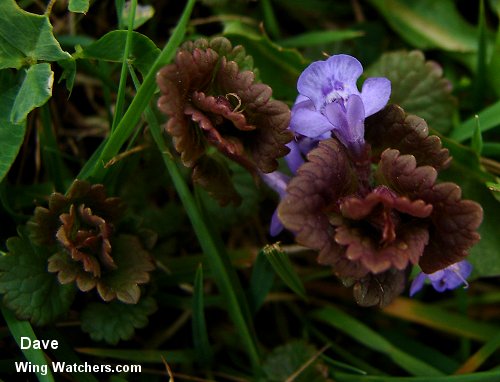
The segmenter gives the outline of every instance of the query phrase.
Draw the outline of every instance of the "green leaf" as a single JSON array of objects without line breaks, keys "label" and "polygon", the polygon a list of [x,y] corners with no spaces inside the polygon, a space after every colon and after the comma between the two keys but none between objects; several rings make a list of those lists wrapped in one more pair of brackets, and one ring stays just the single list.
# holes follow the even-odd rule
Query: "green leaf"
[{"label": "green leaf", "polygon": [[260,34],[251,29],[243,27],[240,23],[229,23],[224,32],[224,36],[228,38],[235,47],[238,43],[244,46],[247,53],[253,57],[254,63],[259,70],[261,80],[273,88],[273,96],[277,99],[283,99],[294,101],[297,95],[296,84],[299,76],[308,63],[296,50],[282,48],[271,41],[266,35]]},{"label": "green leaf", "polygon": [[74,82],[76,75],[76,63],[75,59],[72,58],[70,59],[58,61],[58,65],[62,68],[63,68],[63,72],[59,78],[59,82],[65,80],[67,89],[70,93],[71,94],[73,88]]},{"label": "green leaf", "polygon": [[12,123],[10,117],[13,106],[21,84],[19,78],[21,75],[15,76],[8,70],[0,70],[0,77],[0,142],[2,142],[2,148],[0,151],[0,181],[5,177],[16,157],[23,142],[25,133],[26,121],[18,123]]},{"label": "green leaf", "polygon": [[[143,5],[137,4],[137,7],[133,23],[133,30],[137,29],[153,17],[155,13],[153,6],[149,5]],[[130,4],[132,3],[128,1],[123,8],[122,13],[122,19],[124,24],[123,27],[128,27],[129,23],[129,13],[131,9]]]},{"label": "green leaf", "polygon": [[[266,381],[273,382],[291,381],[302,382],[321,382],[326,380],[322,372],[325,366],[321,361],[317,359],[318,351],[311,345],[302,340],[295,340],[274,349],[265,360],[262,369],[266,377]],[[291,376],[296,376],[292,380]]]},{"label": "green leaf", "polygon": [[311,314],[314,319],[321,321],[341,331],[367,347],[388,356],[398,365],[403,369],[416,376],[440,376],[444,374],[437,369],[421,360],[416,358],[410,354],[404,352],[396,347],[374,330],[370,328],[358,320],[333,306],[329,306],[315,311]]},{"label": "green leaf", "polygon": [[38,60],[49,61],[56,61],[70,58],[71,57],[67,52],[63,51],[52,33],[52,27],[47,16],[38,15],[27,12],[21,9],[14,0],[4,0],[0,2],[0,69],[9,68],[14,68],[18,69],[27,64],[35,64]]},{"label": "green leaf", "polygon": [[103,340],[111,345],[115,345],[121,340],[128,340],[134,335],[135,329],[144,328],[148,323],[148,316],[155,312],[157,308],[155,300],[151,296],[140,300],[138,304],[134,305],[126,304],[116,301],[109,303],[91,303],[84,308],[81,315],[81,320],[82,330],[90,335],[94,341],[99,341]]},{"label": "green leaf", "polygon": [[[95,42],[87,46],[80,55],[81,58],[94,59],[115,62],[122,62],[127,36],[127,31],[121,30],[116,30],[108,33]],[[132,32],[129,61],[133,65],[144,75],[148,73],[158,56],[160,52],[159,48],[147,37],[137,32]]]},{"label": "green leaf", "polygon": [[312,31],[304,33],[278,41],[277,44],[283,47],[292,48],[303,47],[307,47],[315,45],[323,45],[355,38],[363,36],[365,32],[356,30],[327,30],[325,31]]},{"label": "green leaf", "polygon": [[476,124],[472,138],[471,143],[471,149],[479,156],[481,155],[483,148],[483,143],[481,131],[480,126],[479,118],[480,117],[476,116]]},{"label": "green leaf", "polygon": [[45,104],[52,94],[52,88],[54,76],[49,63],[41,63],[29,67],[26,71],[24,79],[19,89],[11,111],[10,118],[12,123],[18,124],[25,120],[29,112],[36,108]]},{"label": "green leaf", "polygon": [[457,108],[456,98],[451,95],[451,83],[442,76],[442,69],[436,62],[426,61],[422,52],[418,51],[407,52],[403,51],[383,53],[379,60],[366,71],[365,76],[370,77],[387,77],[391,82],[391,95],[390,102],[401,106],[408,113],[412,113],[424,119],[430,127],[444,134],[451,129],[453,116]]},{"label": "green leaf", "polygon": [[262,251],[278,275],[288,287],[303,299],[307,300],[305,289],[300,278],[294,270],[289,258],[280,248],[278,243],[265,246]]},{"label": "green leaf", "polygon": [[89,0],[69,0],[69,3],[68,8],[70,12],[79,13],[87,13],[87,12],[89,8]]},{"label": "green leaf", "polygon": [[446,333],[452,334],[462,338],[467,338],[485,342],[495,336],[500,330],[498,326],[487,323],[474,320],[469,318],[465,315],[459,314],[440,307],[422,303],[418,301],[400,297],[391,304],[382,309],[384,313],[404,320],[422,325]]},{"label": "green leaf", "polygon": [[476,29],[463,19],[452,0],[442,0],[438,1],[430,0],[370,0],[371,4],[375,6],[395,31],[409,43],[418,48],[422,49],[439,48],[447,51],[460,52],[473,52],[477,51]]},{"label": "green leaf", "polygon": [[[500,101],[498,101],[480,111],[477,115],[479,118],[481,131],[484,132],[495,128],[500,125]],[[476,122],[476,114],[474,116],[468,119],[464,122],[458,127],[451,132],[450,138],[455,140],[459,142],[462,142],[469,138],[473,135]]]},{"label": "green leaf", "polygon": [[21,237],[14,237],[7,240],[8,253],[0,257],[0,292],[3,296],[3,301],[6,306],[15,312],[18,318],[28,320],[37,325],[44,325],[52,322],[68,311],[75,294],[74,286],[63,286],[58,282],[56,277],[47,271],[47,260],[50,254],[46,248],[35,247],[23,236]]},{"label": "green leaf", "polygon": [[197,355],[197,361],[203,366],[209,365],[212,361],[213,354],[210,345],[205,318],[204,305],[203,276],[203,269],[200,263],[195,276],[193,300],[192,305],[193,314],[192,315],[192,326],[194,347]]},{"label": "green leaf", "polygon": [[38,340],[29,322],[25,321],[21,321],[16,318],[12,312],[0,304],[0,309],[11,334],[22,351],[27,361],[31,362],[32,364],[41,366],[46,364],[48,371],[46,375],[44,375],[40,372],[35,373],[39,381],[40,382],[53,382],[54,380],[50,367],[49,367],[43,350],[30,348],[26,349],[21,349],[21,337],[29,337],[31,341]]}]

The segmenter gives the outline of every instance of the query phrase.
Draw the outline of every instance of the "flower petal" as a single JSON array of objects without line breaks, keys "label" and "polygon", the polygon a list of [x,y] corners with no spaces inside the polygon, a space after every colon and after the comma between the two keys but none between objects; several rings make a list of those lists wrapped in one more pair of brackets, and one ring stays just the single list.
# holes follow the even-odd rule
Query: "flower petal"
[{"label": "flower petal", "polygon": [[381,110],[388,102],[390,97],[391,91],[391,82],[387,78],[381,77],[373,77],[367,79],[364,83],[362,87],[361,96],[364,106],[365,110],[365,118]]},{"label": "flower petal", "polygon": [[340,95],[347,96],[351,94],[360,94],[355,83],[363,71],[361,63],[353,57],[348,55],[335,55],[324,61],[317,61],[308,66],[299,77],[297,87],[299,93],[309,98],[314,104],[317,110],[320,110],[326,102],[326,97],[331,94],[333,90],[338,90]]},{"label": "flower petal", "polygon": [[297,170],[304,162],[299,145],[296,141],[289,142],[286,146],[290,148],[290,153],[285,156],[285,160],[292,174],[295,174]]},{"label": "flower petal", "polygon": [[286,188],[290,179],[290,177],[278,171],[273,171],[275,172],[265,174],[261,172],[261,176],[265,183],[282,197],[285,195]]},{"label": "flower petal", "polygon": [[317,137],[333,129],[333,126],[329,123],[328,119],[319,112],[315,110],[313,103],[310,101],[306,101],[295,105],[292,109],[290,124],[290,129],[295,132],[311,138]]},{"label": "flower petal", "polygon": [[278,214],[278,209],[276,208],[273,214],[271,219],[270,228],[269,232],[272,237],[276,236],[285,228],[279,219]]},{"label": "flower petal", "polygon": [[423,288],[427,275],[422,272],[420,272],[415,278],[412,283],[410,289],[410,290],[409,294],[411,298],[414,295]]}]

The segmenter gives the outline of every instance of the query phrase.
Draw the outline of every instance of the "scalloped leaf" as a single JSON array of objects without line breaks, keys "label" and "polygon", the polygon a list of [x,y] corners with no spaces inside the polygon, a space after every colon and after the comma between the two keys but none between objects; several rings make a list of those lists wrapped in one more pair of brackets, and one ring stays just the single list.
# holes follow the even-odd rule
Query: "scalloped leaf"
[{"label": "scalloped leaf", "polygon": [[157,304],[153,298],[148,297],[141,300],[138,304],[134,305],[125,304],[117,301],[110,303],[92,303],[86,306],[81,315],[81,320],[82,330],[90,335],[94,341],[104,341],[112,345],[116,345],[121,340],[129,340],[134,334],[135,330],[147,326],[148,322],[148,317],[157,310]]},{"label": "scalloped leaf", "polygon": [[442,68],[435,61],[426,61],[422,51],[398,51],[383,54],[378,61],[365,71],[365,76],[386,77],[391,81],[392,88],[390,102],[401,106],[409,113],[415,114],[424,119],[430,127],[442,133],[448,132],[452,127],[453,116],[457,109],[457,101],[451,94],[452,86],[450,82],[444,78]]},{"label": "scalloped leaf", "polygon": [[14,68],[18,69],[27,64],[35,64],[38,60],[49,61],[56,61],[71,58],[70,54],[62,50],[58,42],[55,38],[52,32],[52,27],[48,17],[27,12],[21,9],[14,0],[2,0],[0,3],[0,69],[9,68]]},{"label": "scalloped leaf", "polygon": [[414,115],[405,114],[405,111],[396,105],[388,105],[384,109],[372,116],[366,119],[365,126],[365,139],[371,145],[373,161],[377,162],[385,149],[395,149],[399,150],[401,154],[410,154],[414,156],[419,166],[429,165],[438,170],[448,167],[451,160],[448,150],[443,148],[439,137],[435,136],[429,136],[429,130],[425,121],[421,118]]},{"label": "scalloped leaf", "polygon": [[36,325],[44,325],[52,322],[67,312],[74,298],[75,290],[73,286],[62,285],[58,282],[56,277],[47,271],[47,260],[50,254],[46,248],[34,247],[26,238],[22,236],[8,239],[7,243],[8,253],[0,257],[0,291],[3,295],[3,301],[6,306],[15,312],[19,319],[29,320]]}]

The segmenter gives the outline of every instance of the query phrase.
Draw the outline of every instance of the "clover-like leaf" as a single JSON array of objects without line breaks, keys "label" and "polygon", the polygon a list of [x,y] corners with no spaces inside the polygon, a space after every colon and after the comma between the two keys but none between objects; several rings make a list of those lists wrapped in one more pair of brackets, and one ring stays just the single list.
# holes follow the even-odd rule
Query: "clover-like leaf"
[{"label": "clover-like leaf", "polygon": [[141,300],[138,304],[134,305],[125,304],[117,301],[109,303],[91,303],[85,307],[81,315],[81,325],[83,331],[89,334],[94,341],[104,341],[112,345],[116,345],[121,340],[128,340],[134,335],[135,329],[144,328],[148,323],[148,317],[157,310],[157,304],[153,298],[148,297]]},{"label": "clover-like leaf", "polygon": [[295,373],[303,367],[307,365],[293,380],[299,382],[320,382],[325,381],[328,370],[325,364],[317,358],[317,349],[313,346],[302,340],[294,340],[276,348],[269,354],[265,360],[262,368],[266,377],[266,381],[279,382],[288,380]]},{"label": "clover-like leaf", "polygon": [[457,102],[451,93],[451,83],[443,77],[442,68],[435,61],[426,61],[422,51],[397,51],[383,54],[377,62],[366,71],[366,76],[380,76],[388,78],[392,85],[390,102],[401,106],[409,113],[417,115],[425,120],[430,127],[442,133],[448,132],[452,126],[453,115],[457,108]]},{"label": "clover-like leaf", "polygon": [[0,292],[3,296],[3,301],[6,306],[14,311],[19,319],[29,320],[36,325],[44,325],[52,322],[67,312],[74,298],[75,288],[71,285],[62,285],[58,282],[56,277],[47,271],[47,260],[50,254],[45,248],[33,246],[25,236],[9,238],[6,244],[9,252],[0,257]]},{"label": "clover-like leaf", "polygon": [[428,127],[425,121],[421,118],[414,115],[405,114],[405,111],[396,105],[389,105],[379,112],[365,120],[365,139],[371,145],[373,161],[378,162],[381,153],[388,148],[397,149],[400,153],[413,155],[416,159],[419,166],[429,165],[439,170],[447,167],[451,161],[448,150],[442,147],[441,141],[439,137],[430,135]]},{"label": "clover-like leaf", "polygon": [[52,32],[52,28],[48,16],[35,14],[27,12],[20,8],[14,0],[2,0],[0,3],[0,69],[9,68],[14,68],[18,69],[27,64],[35,64],[38,60],[47,61],[57,61],[71,58],[70,54],[62,50],[58,42],[55,38]]}]

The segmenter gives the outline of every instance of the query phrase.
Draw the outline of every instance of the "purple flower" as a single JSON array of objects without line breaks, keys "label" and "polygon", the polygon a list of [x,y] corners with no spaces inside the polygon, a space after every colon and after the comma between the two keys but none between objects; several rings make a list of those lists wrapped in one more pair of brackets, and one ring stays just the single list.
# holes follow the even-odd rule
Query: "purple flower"
[{"label": "purple flower", "polygon": [[291,130],[309,138],[317,138],[331,132],[353,153],[360,154],[364,145],[364,119],[382,109],[388,103],[392,86],[387,78],[368,78],[364,83],[360,94],[355,83],[364,70],[358,60],[353,57],[341,54],[332,56],[325,61],[317,61],[308,66],[299,77],[297,87],[299,94],[292,110],[290,125]]},{"label": "purple flower", "polygon": [[[278,171],[275,171],[269,174],[261,173],[261,176],[264,182],[278,194],[281,200],[285,196],[286,190],[290,177]],[[277,236],[284,228],[284,227],[278,217],[277,208],[276,208],[273,214],[271,219],[270,230],[269,232],[272,237]]]},{"label": "purple flower", "polygon": [[467,260],[462,260],[443,269],[430,274],[426,274],[422,272],[417,275],[413,281],[410,288],[410,296],[412,296],[421,290],[427,278],[430,280],[432,285],[436,291],[441,292],[448,290],[454,289],[463,284],[468,288],[468,283],[465,279],[472,273],[472,266]]}]

